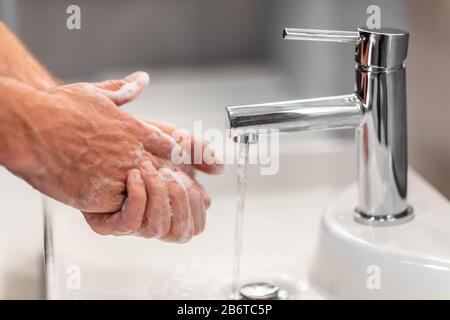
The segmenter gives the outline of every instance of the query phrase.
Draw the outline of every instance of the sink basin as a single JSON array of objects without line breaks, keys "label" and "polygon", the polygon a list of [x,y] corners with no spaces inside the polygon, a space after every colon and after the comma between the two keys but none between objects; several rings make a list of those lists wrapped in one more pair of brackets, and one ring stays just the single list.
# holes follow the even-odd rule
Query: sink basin
[{"label": "sink basin", "polygon": [[[192,298],[205,299],[225,299],[230,296],[232,267],[234,251],[234,229],[236,198],[236,174],[234,166],[229,166],[224,175],[216,177],[199,177],[212,195],[212,205],[208,212],[207,226],[204,233],[185,244],[171,244],[152,239],[144,239],[127,236],[99,236],[92,232],[78,211],[50,199],[46,201],[46,248],[47,294],[49,298],[117,298],[162,299]],[[320,298],[310,286],[308,279],[308,271],[320,225],[321,213],[326,203],[344,186],[354,181],[354,153],[352,141],[338,143],[332,139],[324,139],[321,143],[322,149],[316,151],[317,141],[304,142],[303,152],[290,153],[289,143],[285,143],[280,162],[280,172],[275,176],[261,176],[256,165],[250,165],[248,176],[248,191],[244,221],[242,272],[242,282],[259,281],[271,282],[288,291],[292,298]],[[80,277],[79,289],[74,289],[66,284],[72,275],[71,270],[78,270]],[[343,163],[336,171],[329,163]]]},{"label": "sink basin", "polygon": [[[289,143],[281,144],[280,172],[273,176],[261,176],[257,166],[250,166],[244,223],[242,270],[242,283],[261,281],[273,283],[287,291],[291,299],[358,298],[450,298],[450,255],[446,247],[450,240],[450,207],[446,199],[440,195],[414,171],[410,169],[410,202],[415,208],[416,218],[405,225],[386,227],[370,227],[356,223],[351,216],[356,200],[356,190],[353,184],[355,172],[355,153],[352,140],[318,137],[317,141],[301,142],[302,148],[290,148]],[[208,213],[207,227],[204,233],[185,244],[179,245],[127,236],[100,236],[93,233],[78,212],[51,199],[46,200],[46,265],[48,298],[79,299],[115,298],[129,299],[226,299],[230,297],[234,242],[234,233],[236,178],[235,166],[229,166],[226,173],[219,177],[200,177],[212,195],[213,203]],[[381,288],[370,288],[367,284],[374,269],[379,272]],[[71,285],[75,270],[79,286]]]}]

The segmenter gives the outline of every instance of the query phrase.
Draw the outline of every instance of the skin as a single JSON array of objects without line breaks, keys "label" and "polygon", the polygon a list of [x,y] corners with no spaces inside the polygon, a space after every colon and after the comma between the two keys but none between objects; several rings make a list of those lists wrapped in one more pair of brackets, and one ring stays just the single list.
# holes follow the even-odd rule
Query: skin
[{"label": "skin", "polygon": [[137,98],[149,83],[149,76],[144,72],[136,72],[126,78],[95,83],[77,83],[61,85],[40,65],[14,35],[0,21],[0,38],[3,42],[0,46],[0,164],[45,194],[82,211],[87,222],[94,231],[103,235],[119,235],[130,234],[149,238],[153,237],[172,242],[185,242],[204,230],[206,210],[210,204],[209,196],[195,179],[196,170],[212,174],[219,174],[224,169],[219,159],[212,164],[176,165],[170,160],[173,149],[178,143],[189,156],[195,144],[200,144],[204,152],[212,153],[196,136],[188,140],[171,138],[176,127],[152,120],[144,121],[124,112],[118,107]]}]

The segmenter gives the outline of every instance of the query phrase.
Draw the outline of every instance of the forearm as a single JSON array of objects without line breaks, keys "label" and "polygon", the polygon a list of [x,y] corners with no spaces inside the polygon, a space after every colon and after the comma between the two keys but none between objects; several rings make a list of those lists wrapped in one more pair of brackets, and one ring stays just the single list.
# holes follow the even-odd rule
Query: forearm
[{"label": "forearm", "polygon": [[32,87],[10,78],[0,77],[0,165],[4,166],[13,171],[19,173],[29,167],[29,163],[32,159],[29,146],[32,137],[31,119],[37,110],[32,110],[39,107],[34,103],[39,101],[39,92]]},{"label": "forearm", "polygon": [[50,74],[33,56],[24,45],[7,27],[1,20],[0,23],[0,76],[9,77],[30,85],[37,89],[46,89],[57,85],[57,82]]}]

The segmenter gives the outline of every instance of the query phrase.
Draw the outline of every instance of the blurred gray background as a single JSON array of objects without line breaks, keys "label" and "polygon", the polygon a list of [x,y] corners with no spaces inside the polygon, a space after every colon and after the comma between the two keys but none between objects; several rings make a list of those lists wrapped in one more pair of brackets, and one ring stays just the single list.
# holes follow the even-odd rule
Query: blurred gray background
[{"label": "blurred gray background", "polygon": [[[271,99],[288,99],[347,93],[353,90],[353,47],[340,44],[323,44],[282,41],[280,32],[284,26],[306,28],[352,30],[366,23],[368,5],[375,4],[381,7],[381,26],[403,28],[411,32],[410,50],[407,62],[409,141],[410,164],[443,193],[450,198],[450,106],[450,90],[446,76],[449,72],[450,40],[450,0],[425,1],[415,0],[378,1],[354,0],[134,0],[127,1],[111,0],[82,1],[48,0],[0,0],[0,16],[19,36],[39,59],[58,77],[66,81],[97,79],[109,74],[114,69],[132,70],[139,66],[156,71],[151,75],[155,85],[164,78],[166,82],[196,81],[213,82],[229,97],[229,104],[255,102]],[[74,3],[81,7],[81,30],[67,30],[66,25],[66,7]],[[173,73],[172,77],[159,70],[204,70],[201,74],[195,72]],[[202,90],[197,90],[190,101],[202,101]],[[244,79],[251,79],[234,88],[229,84]],[[225,106],[211,104],[210,108],[217,111]],[[166,96],[169,100],[176,92],[166,90]],[[265,86],[250,85],[259,81],[269,83]],[[240,90],[247,93],[239,95]]]}]

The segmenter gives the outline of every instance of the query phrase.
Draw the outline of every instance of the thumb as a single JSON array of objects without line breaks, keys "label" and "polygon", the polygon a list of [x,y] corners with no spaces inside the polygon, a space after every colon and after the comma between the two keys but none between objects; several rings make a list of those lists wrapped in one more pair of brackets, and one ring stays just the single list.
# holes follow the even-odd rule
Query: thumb
[{"label": "thumb", "polygon": [[97,88],[98,88],[101,93],[107,97],[112,101],[118,106],[122,105],[131,101],[137,98],[143,91],[148,84],[150,80],[148,73],[140,71],[138,71],[122,79],[113,80],[109,80],[92,84]]}]

